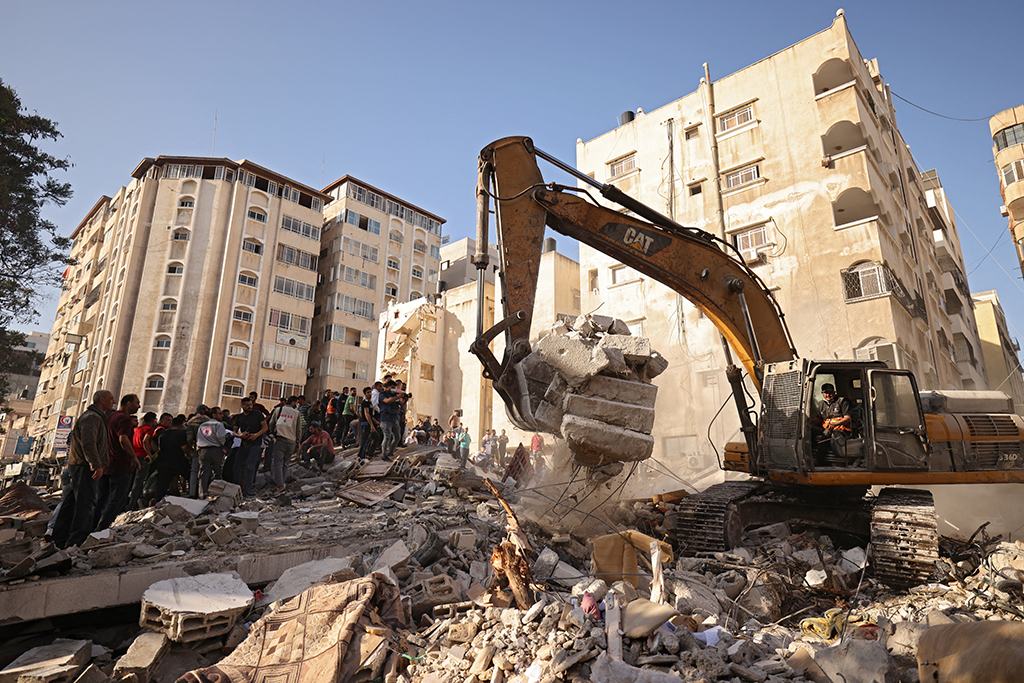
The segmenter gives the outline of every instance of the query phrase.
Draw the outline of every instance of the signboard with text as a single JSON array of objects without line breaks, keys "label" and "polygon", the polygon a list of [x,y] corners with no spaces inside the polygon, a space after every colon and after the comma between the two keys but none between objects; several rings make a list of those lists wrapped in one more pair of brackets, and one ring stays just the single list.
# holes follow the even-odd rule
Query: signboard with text
[{"label": "signboard with text", "polygon": [[55,452],[62,453],[67,452],[70,434],[72,430],[74,420],[73,416],[62,415],[59,416],[54,438],[53,443],[53,448]]}]

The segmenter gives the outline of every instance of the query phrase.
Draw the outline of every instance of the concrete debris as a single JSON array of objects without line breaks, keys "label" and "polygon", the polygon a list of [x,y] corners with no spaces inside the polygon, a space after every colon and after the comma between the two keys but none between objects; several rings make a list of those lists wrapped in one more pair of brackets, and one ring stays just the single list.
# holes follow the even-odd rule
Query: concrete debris
[{"label": "concrete debris", "polygon": [[139,683],[148,683],[156,669],[160,666],[170,648],[171,642],[165,634],[151,631],[144,631],[133,642],[124,656],[119,659],[113,668],[113,678],[118,681],[134,676]]},{"label": "concrete debris", "polygon": [[88,664],[91,657],[92,641],[86,640],[55,639],[52,644],[31,649],[18,657],[0,672],[0,683],[71,683]]},{"label": "concrete debris", "polygon": [[141,626],[164,634],[175,642],[193,642],[223,635],[230,631],[238,619],[253,603],[253,593],[237,575],[227,574],[204,574],[204,575],[161,581],[150,586],[143,595],[140,622]]}]

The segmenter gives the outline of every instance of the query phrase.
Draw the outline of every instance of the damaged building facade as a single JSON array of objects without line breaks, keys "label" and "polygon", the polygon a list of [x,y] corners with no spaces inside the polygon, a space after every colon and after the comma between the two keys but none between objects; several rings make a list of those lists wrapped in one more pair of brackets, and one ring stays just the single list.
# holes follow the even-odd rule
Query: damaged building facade
[{"label": "damaged building facade", "polygon": [[[875,61],[862,58],[841,11],[829,28],[733,74],[714,81],[703,80],[696,91],[653,111],[625,115],[621,126],[590,141],[577,143],[577,168],[602,182],[609,183],[685,225],[699,227],[728,241],[777,296],[800,355],[811,358],[879,359],[914,372],[922,389],[986,389],[988,384],[953,214],[935,172],[918,169],[896,125],[892,98]],[[659,380],[655,456],[674,462],[696,482],[720,477],[713,448],[738,436],[738,419],[728,410],[714,417],[729,395],[719,333],[697,308],[676,293],[587,246],[580,245],[582,308],[623,319],[636,332],[657,340],[671,367]]]}]

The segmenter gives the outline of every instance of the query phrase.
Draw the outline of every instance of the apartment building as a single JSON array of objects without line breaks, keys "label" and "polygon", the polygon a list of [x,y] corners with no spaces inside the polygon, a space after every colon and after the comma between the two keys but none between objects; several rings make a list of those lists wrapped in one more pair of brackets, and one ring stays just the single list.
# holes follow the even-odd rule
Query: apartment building
[{"label": "apartment building", "polygon": [[0,461],[12,462],[32,459],[36,455],[31,448],[31,443],[34,439],[30,432],[30,418],[39,383],[41,372],[40,366],[48,345],[49,334],[41,332],[26,333],[23,345],[14,348],[12,352],[25,360],[25,372],[7,376],[8,394],[0,399],[0,426],[4,431],[0,436]]},{"label": "apartment building", "polygon": [[445,219],[356,178],[347,175],[324,188],[328,201],[324,209],[324,221],[319,263],[320,285],[316,292],[314,328],[307,395],[311,396],[353,385],[359,387],[376,378],[378,318],[389,305],[433,296],[436,291],[440,266],[441,229]]},{"label": "apartment building", "polygon": [[973,294],[983,352],[991,389],[1004,392],[1013,398],[1015,413],[1024,415],[1024,378],[1019,357],[1020,349],[1020,342],[1010,335],[1003,309],[995,290]]},{"label": "apartment building", "polygon": [[[779,300],[797,349],[803,357],[877,359],[914,372],[922,389],[987,389],[987,381],[953,213],[935,171],[920,172],[896,124],[893,100],[876,61],[862,58],[841,10],[829,28],[735,73],[713,81],[703,78],[697,90],[653,111],[624,115],[621,126],[588,142],[577,142],[577,168],[602,182],[611,183],[682,224],[699,227],[731,243]],[[580,245],[583,309],[620,317],[651,340],[672,365],[659,379],[655,458],[668,458],[693,480],[719,475],[714,451],[737,436],[738,421],[729,408],[716,415],[729,396],[720,335],[698,308],[673,292],[587,246]]]},{"label": "apartment building", "polygon": [[217,158],[161,156],[145,159],[132,171],[132,180],[113,195],[101,197],[72,234],[75,265],[67,268],[33,413],[35,427],[51,442],[58,415],[80,415],[97,389],[109,389],[117,395],[136,393],[142,398],[142,411],[189,413],[200,403],[238,410],[242,395],[255,390],[264,402],[302,391],[306,383],[324,203],[332,197],[252,162]]},{"label": "apartment building", "polygon": [[1000,190],[1003,202],[1002,215],[1009,219],[1009,227],[1015,247],[1022,273],[1024,273],[1024,104],[1002,111],[991,118],[989,124],[994,143],[993,154],[1000,178]]}]

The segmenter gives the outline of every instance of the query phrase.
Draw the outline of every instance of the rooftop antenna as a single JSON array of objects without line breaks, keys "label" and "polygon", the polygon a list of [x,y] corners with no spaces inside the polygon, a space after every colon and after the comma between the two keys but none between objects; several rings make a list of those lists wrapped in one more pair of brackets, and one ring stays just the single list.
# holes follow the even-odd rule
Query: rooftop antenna
[{"label": "rooftop antenna", "polygon": [[211,152],[211,157],[215,156],[216,131],[217,123],[217,111],[215,108],[215,118],[213,132],[213,142]]}]

